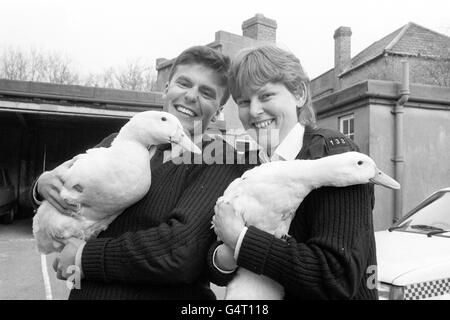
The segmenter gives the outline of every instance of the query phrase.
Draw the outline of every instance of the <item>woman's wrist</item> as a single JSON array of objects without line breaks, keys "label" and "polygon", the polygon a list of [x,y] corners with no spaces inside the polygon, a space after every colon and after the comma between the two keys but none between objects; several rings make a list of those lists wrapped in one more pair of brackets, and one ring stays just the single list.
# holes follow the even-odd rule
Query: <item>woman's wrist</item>
[{"label": "woman's wrist", "polygon": [[231,271],[237,268],[237,266],[236,262],[234,258],[234,252],[231,248],[224,244],[220,244],[217,248],[214,262],[219,269],[227,271]]}]

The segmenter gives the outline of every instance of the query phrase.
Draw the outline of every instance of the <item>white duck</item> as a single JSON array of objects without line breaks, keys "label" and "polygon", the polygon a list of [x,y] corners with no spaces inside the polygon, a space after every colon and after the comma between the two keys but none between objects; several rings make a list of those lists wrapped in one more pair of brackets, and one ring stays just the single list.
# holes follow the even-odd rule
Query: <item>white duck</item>
[{"label": "white duck", "polygon": [[[399,184],[393,179],[379,170],[373,160],[368,156],[358,152],[348,152],[315,160],[278,161],[266,163],[245,172],[242,177],[233,181],[225,191],[223,196],[218,199],[217,204],[223,202],[231,204],[236,214],[241,215],[248,226],[253,226],[272,234],[278,238],[287,235],[290,225],[297,209],[305,197],[314,189],[324,186],[330,186],[341,187],[358,184],[365,184],[370,182],[394,189],[400,188]],[[236,275],[226,288],[225,300],[271,300],[282,299],[284,295],[284,288],[273,280],[265,276],[256,274],[244,268],[239,268]]]},{"label": "white duck", "polygon": [[108,148],[94,148],[74,157],[74,162],[63,178],[64,184],[59,195],[68,203],[75,205],[78,210],[71,216],[62,214],[46,200],[39,207],[33,221],[33,232],[39,251],[46,254],[56,251],[60,251],[65,239],[75,237],[85,240],[96,236],[100,231],[105,230],[112,221],[128,207],[140,200],[149,190],[151,183],[151,175],[150,160],[156,150],[156,144],[172,143],[192,152],[201,153],[200,149],[187,137],[179,120],[169,113],[157,111],[147,111],[136,114],[124,125]]}]

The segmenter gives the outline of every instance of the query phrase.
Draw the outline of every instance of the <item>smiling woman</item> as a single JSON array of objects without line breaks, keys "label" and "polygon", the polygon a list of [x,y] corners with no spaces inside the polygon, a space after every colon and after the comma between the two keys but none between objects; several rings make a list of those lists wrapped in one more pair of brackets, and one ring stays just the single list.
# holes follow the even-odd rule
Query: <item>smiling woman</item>
[{"label": "smiling woman", "polygon": [[[376,286],[366,286],[370,271],[376,263],[372,218],[373,198],[373,189],[367,182],[345,187],[317,187],[306,196],[301,203],[295,201],[295,195],[301,194],[306,186],[293,184],[289,179],[304,171],[311,173],[311,181],[326,169],[304,170],[290,168],[286,176],[275,170],[269,170],[274,176],[272,183],[261,183],[262,188],[259,195],[256,187],[250,186],[240,193],[253,192],[265,200],[276,194],[275,200],[266,202],[249,197],[244,200],[241,207],[233,206],[234,200],[229,200],[231,204],[217,202],[213,219],[214,229],[223,243],[217,242],[210,250],[210,268],[214,281],[219,285],[228,284],[237,266],[254,273],[259,280],[263,275],[284,287],[285,299],[377,299]],[[257,138],[260,145],[258,169],[262,170],[257,176],[261,176],[266,168],[274,168],[281,161],[329,159],[334,155],[360,149],[350,139],[340,133],[317,127],[310,97],[309,80],[298,59],[291,53],[274,46],[262,46],[244,50],[235,57],[231,70],[231,93],[238,105],[240,120],[249,134]],[[273,287],[269,290],[259,282],[250,281],[240,282],[238,291],[233,280],[227,288],[226,299],[283,299],[283,291]],[[266,228],[280,216],[284,217],[292,214],[292,209],[296,213],[291,224],[286,226],[279,232]],[[255,219],[249,219],[246,210],[255,214]],[[248,179],[251,171],[247,171],[241,180]],[[256,207],[266,214],[258,216]],[[275,140],[265,138],[265,132],[271,138],[275,135]],[[330,169],[337,163],[332,163],[325,167]],[[341,143],[333,144],[334,139],[338,139]],[[242,274],[238,270],[236,279]],[[338,179],[340,175],[331,175]],[[233,182],[235,187],[240,182]]]}]

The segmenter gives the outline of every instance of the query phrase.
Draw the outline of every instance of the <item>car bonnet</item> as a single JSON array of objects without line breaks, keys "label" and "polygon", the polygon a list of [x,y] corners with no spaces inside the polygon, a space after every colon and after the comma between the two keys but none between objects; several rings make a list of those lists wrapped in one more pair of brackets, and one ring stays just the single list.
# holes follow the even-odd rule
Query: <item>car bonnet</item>
[{"label": "car bonnet", "polygon": [[[399,285],[426,281],[444,278],[450,278],[450,237],[433,236],[429,237],[425,234],[406,232],[396,230],[391,232],[387,231],[375,232],[378,269],[378,280],[384,282]],[[444,235],[450,235],[449,232]]]}]

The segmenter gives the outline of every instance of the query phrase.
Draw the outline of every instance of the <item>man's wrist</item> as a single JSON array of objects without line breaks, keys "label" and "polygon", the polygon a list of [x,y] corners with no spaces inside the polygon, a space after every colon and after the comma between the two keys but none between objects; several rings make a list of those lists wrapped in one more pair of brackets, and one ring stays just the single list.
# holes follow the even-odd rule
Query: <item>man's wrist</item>
[{"label": "man's wrist", "polygon": [[36,181],[33,187],[32,193],[33,201],[36,203],[34,204],[40,205],[44,200],[41,196],[38,191],[38,181]]}]

